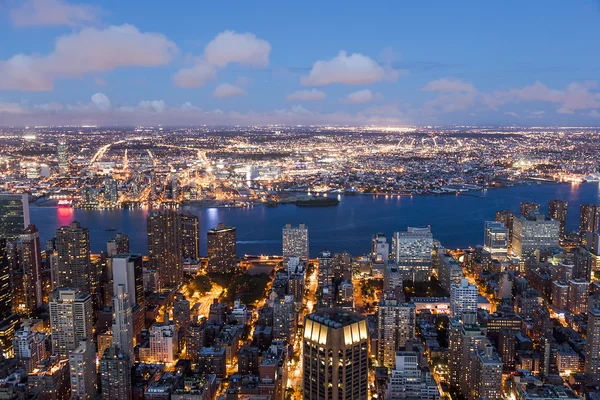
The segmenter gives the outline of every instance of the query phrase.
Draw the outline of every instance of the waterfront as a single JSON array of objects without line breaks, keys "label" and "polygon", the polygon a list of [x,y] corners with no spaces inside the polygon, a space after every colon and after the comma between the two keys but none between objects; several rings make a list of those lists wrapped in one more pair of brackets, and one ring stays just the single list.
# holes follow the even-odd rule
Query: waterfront
[{"label": "waterfront", "polygon": [[[282,205],[274,208],[261,206],[249,208],[187,208],[199,217],[201,234],[201,253],[206,254],[206,231],[220,222],[237,227],[238,254],[279,254],[281,250],[281,229],[285,223],[307,223],[309,231],[311,257],[325,248],[333,252],[347,251],[354,255],[364,254],[369,251],[371,234],[383,231],[389,238],[394,231],[405,230],[407,226],[431,226],[435,238],[448,248],[466,247],[483,243],[483,221],[493,219],[497,210],[508,209],[518,212],[520,201],[534,201],[542,204],[542,211],[547,212],[547,201],[556,198],[569,200],[567,230],[577,229],[579,216],[579,205],[586,203],[600,204],[600,186],[597,182],[577,185],[565,184],[546,184],[500,188],[460,195],[399,197],[352,196],[342,197],[339,205],[334,207],[298,207],[294,205]],[[57,228],[75,219],[90,230],[92,252],[98,252],[105,249],[105,243],[119,231],[130,235],[131,251],[147,254],[146,227],[147,209],[86,210],[62,208],[39,208],[31,207],[31,220],[40,230],[42,241],[52,237]],[[117,231],[105,231],[114,227]]]}]

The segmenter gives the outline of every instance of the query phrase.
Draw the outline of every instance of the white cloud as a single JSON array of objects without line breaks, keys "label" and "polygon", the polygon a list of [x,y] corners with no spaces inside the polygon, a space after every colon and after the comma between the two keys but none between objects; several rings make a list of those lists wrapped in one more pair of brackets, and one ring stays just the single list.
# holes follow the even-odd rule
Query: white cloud
[{"label": "white cloud", "polygon": [[358,53],[354,53],[348,56],[345,51],[340,51],[337,56],[329,60],[320,60],[314,63],[308,76],[301,77],[301,81],[304,85],[311,86],[322,86],[337,83],[353,85],[360,84],[369,84],[385,80],[396,80],[399,72],[388,67],[384,68],[367,56]]},{"label": "white cloud", "polygon": [[70,4],[63,0],[24,0],[20,6],[10,11],[10,16],[14,24],[19,27],[30,26],[84,26],[98,21],[99,10],[95,7],[83,4]]},{"label": "white cloud", "polygon": [[49,102],[51,103],[47,103],[36,105],[35,104],[34,109],[49,112],[55,112],[63,110],[64,108],[62,104],[54,102]]},{"label": "white cloud", "polygon": [[218,67],[222,68],[231,63],[236,63],[256,67],[263,67],[269,65],[269,56],[271,49],[271,45],[266,41],[257,37],[252,33],[245,33],[241,34],[228,30],[217,35],[212,41],[208,43],[204,50],[204,56],[209,63]]},{"label": "white cloud", "polygon": [[103,110],[107,110],[111,107],[111,103],[109,99],[105,94],[101,93],[96,93],[91,97],[91,101],[93,105],[99,109]]},{"label": "white cloud", "polygon": [[315,89],[309,90],[300,90],[290,94],[286,96],[286,100],[291,101],[311,101],[322,100],[326,98],[325,92]]},{"label": "white cloud", "polygon": [[513,116],[511,117],[519,118],[519,115],[515,112],[505,112],[504,114],[508,116]]},{"label": "white cloud", "polygon": [[372,102],[375,98],[369,89],[365,89],[355,92],[351,93],[347,96],[341,100],[342,103],[357,104]]},{"label": "white cloud", "polygon": [[53,89],[55,80],[63,78],[75,78],[98,72],[110,71],[120,67],[147,66],[158,66],[168,64],[177,52],[177,46],[163,35],[156,33],[142,33],[134,26],[125,24],[120,26],[110,26],[104,29],[86,28],[76,33],[61,36],[56,40],[53,52],[45,56],[18,54],[5,61],[0,61],[0,89],[35,91],[45,91]]},{"label": "white cloud", "polygon": [[216,69],[211,65],[205,62],[200,61],[197,64],[190,68],[185,68],[180,70],[174,75],[173,79],[176,85],[183,88],[194,88],[203,87],[207,81],[212,80],[216,78]]},{"label": "white cloud", "polygon": [[214,89],[213,95],[218,98],[229,98],[233,97],[246,95],[246,92],[241,88],[232,84],[228,83],[223,83],[219,85]]},{"label": "white cloud", "polygon": [[138,109],[157,113],[161,113],[165,111],[166,107],[165,101],[161,100],[154,100],[150,101],[146,100],[147,101],[141,101],[138,105]]},{"label": "white cloud", "polygon": [[451,93],[460,92],[466,92],[468,93],[477,91],[474,86],[470,83],[462,81],[457,79],[447,78],[441,79],[429,82],[422,90],[424,91],[441,92],[447,92]]},{"label": "white cloud", "polygon": [[0,114],[24,114],[28,112],[26,108],[25,108],[21,105],[17,103],[14,103],[0,102]]}]

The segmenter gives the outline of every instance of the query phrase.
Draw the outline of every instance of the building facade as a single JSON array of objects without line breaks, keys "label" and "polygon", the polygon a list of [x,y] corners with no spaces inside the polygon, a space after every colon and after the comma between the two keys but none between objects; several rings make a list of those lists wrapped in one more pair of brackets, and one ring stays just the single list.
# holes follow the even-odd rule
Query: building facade
[{"label": "building facade", "polygon": [[236,229],[233,227],[228,227],[221,223],[219,223],[217,227],[208,231],[207,234],[208,261],[208,267],[209,271],[228,271],[236,267],[237,262],[236,243]]}]

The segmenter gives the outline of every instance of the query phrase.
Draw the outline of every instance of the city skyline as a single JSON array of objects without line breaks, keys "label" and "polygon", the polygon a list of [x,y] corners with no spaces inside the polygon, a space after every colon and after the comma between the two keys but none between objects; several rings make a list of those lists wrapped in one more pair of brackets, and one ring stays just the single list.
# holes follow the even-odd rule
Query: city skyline
[{"label": "city skyline", "polygon": [[0,35],[8,39],[0,51],[0,110],[2,125],[196,125],[333,124],[366,125],[522,125],[599,126],[600,100],[597,87],[599,55],[589,49],[599,35],[597,20],[600,10],[596,1],[584,0],[568,3],[535,1],[524,3],[514,1],[483,5],[469,0],[457,4],[411,3],[341,6],[335,2],[319,7],[319,13],[312,12],[317,3],[287,4],[268,2],[259,5],[239,4],[232,8],[190,2],[166,9],[158,4],[55,0],[7,1],[0,22]]}]

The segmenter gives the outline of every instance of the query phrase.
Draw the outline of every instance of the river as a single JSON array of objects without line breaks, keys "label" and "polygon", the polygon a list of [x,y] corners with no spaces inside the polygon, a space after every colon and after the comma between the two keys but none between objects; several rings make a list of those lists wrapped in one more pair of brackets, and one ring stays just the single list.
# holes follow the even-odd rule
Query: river
[{"label": "river", "polygon": [[[600,184],[596,183],[576,184],[546,184],[489,189],[464,195],[380,197],[358,195],[341,197],[340,205],[332,207],[298,207],[294,205],[283,205],[271,208],[258,205],[251,208],[187,208],[200,218],[201,253],[206,255],[206,231],[221,222],[237,228],[238,254],[281,254],[281,228],[287,223],[304,223],[308,225],[311,256],[316,256],[323,248],[335,252],[347,251],[355,256],[369,252],[371,234],[382,232],[391,237],[392,232],[405,229],[409,226],[431,226],[435,238],[448,248],[474,246],[483,242],[483,221],[494,219],[496,210],[509,209],[518,213],[520,201],[532,201],[540,203],[543,211],[547,213],[547,202],[552,199],[565,199],[569,201],[567,220],[567,230],[577,229],[579,217],[579,205],[587,203],[600,204]],[[32,207],[30,211],[31,221],[40,231],[42,243],[53,236],[56,229],[75,219],[90,230],[91,248],[95,253],[105,249],[107,240],[120,231],[130,236],[131,251],[147,254],[146,223],[147,209],[87,210],[60,208],[40,208]],[[115,227],[115,232],[104,230]]]}]

